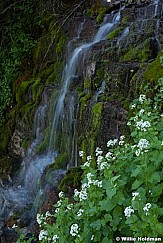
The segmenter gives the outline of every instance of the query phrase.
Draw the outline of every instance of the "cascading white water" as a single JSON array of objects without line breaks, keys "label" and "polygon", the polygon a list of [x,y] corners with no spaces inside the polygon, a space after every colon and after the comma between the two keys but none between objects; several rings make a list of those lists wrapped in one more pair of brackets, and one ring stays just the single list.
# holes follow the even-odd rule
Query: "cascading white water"
[{"label": "cascading white water", "polygon": [[53,148],[57,149],[56,146],[56,141],[57,137],[56,134],[59,129],[59,127],[61,123],[62,118],[64,115],[64,105],[66,94],[68,93],[69,87],[71,82],[74,77],[77,77],[77,68],[82,65],[81,61],[85,58],[86,54],[92,46],[100,42],[101,41],[106,39],[106,37],[110,31],[112,31],[116,24],[120,19],[120,11],[113,16],[113,19],[111,23],[104,23],[99,29],[93,40],[91,42],[85,43],[75,49],[70,56],[70,57],[64,69],[62,77],[62,87],[59,94],[58,101],[54,109],[54,114],[53,123],[51,131],[51,135],[49,145],[49,153]]}]

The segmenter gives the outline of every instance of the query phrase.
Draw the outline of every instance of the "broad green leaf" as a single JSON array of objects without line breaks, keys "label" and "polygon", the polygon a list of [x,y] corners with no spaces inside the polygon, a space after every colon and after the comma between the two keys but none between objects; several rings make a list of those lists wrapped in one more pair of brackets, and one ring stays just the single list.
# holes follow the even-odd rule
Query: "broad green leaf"
[{"label": "broad green leaf", "polygon": [[101,220],[99,219],[94,222],[89,225],[97,230],[99,230],[101,227]]},{"label": "broad green leaf", "polygon": [[160,177],[158,173],[159,172],[154,172],[148,180],[150,183],[156,182],[154,183],[159,182],[160,182]]},{"label": "broad green leaf", "polygon": [[101,211],[107,211],[108,212],[112,210],[116,205],[116,203],[110,200],[106,199],[104,200],[100,202],[99,203],[100,207],[101,205]]},{"label": "broad green leaf", "polygon": [[138,180],[136,179],[132,185],[132,190],[134,190],[138,188],[144,181],[142,179]]},{"label": "broad green leaf", "polygon": [[102,241],[102,243],[112,243],[113,241],[112,240],[107,238],[106,236]]}]

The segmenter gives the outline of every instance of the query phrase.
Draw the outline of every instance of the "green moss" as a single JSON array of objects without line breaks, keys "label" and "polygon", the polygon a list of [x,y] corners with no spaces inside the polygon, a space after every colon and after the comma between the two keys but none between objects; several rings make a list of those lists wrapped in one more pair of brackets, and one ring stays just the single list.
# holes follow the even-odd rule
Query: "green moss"
[{"label": "green moss", "polygon": [[117,28],[110,33],[108,34],[107,39],[110,40],[111,40],[118,36],[119,34],[123,29],[122,27],[119,27]]},{"label": "green moss", "polygon": [[119,60],[124,61],[136,61],[145,62],[150,58],[152,51],[151,53],[150,45],[150,41],[147,39],[144,43],[139,45],[135,47],[130,47],[130,48],[126,54],[125,52],[125,55]]},{"label": "green moss", "polygon": [[158,81],[159,78],[163,77],[163,67],[160,62],[161,57],[163,56],[163,52],[161,51],[158,55],[156,59],[153,62],[149,63],[144,73],[144,81],[147,82],[154,82],[154,83]]},{"label": "green moss", "polygon": [[44,133],[44,139],[42,143],[40,144],[36,150],[37,153],[40,154],[45,151],[48,145],[50,136],[50,128],[47,128]]},{"label": "green moss", "polygon": [[59,38],[58,42],[56,46],[56,53],[58,54],[62,54],[63,53],[63,49],[65,45],[66,41],[66,39],[67,39],[65,35],[63,35]]},{"label": "green moss", "polygon": [[60,60],[56,61],[53,65],[53,69],[51,73],[50,72],[46,79],[46,84],[54,84],[59,85],[59,81],[60,81],[63,68],[63,62]]},{"label": "green moss", "polygon": [[69,158],[67,153],[65,150],[65,152],[58,155],[55,161],[54,165],[54,169],[66,169],[67,165],[69,161]]},{"label": "green moss", "polygon": [[59,186],[59,189],[62,191],[71,193],[70,192],[70,187],[72,191],[72,193],[75,188],[79,189],[81,184],[81,181],[82,171],[80,167],[75,167],[77,168],[70,168],[67,172],[65,176],[62,180]]},{"label": "green moss", "polygon": [[25,96],[28,92],[29,86],[30,86],[32,82],[31,80],[26,80],[28,81],[21,81],[21,82],[16,88],[16,92],[15,90],[16,94],[16,101],[18,104],[19,105],[23,105],[25,102],[24,97],[25,99]]},{"label": "green moss", "polygon": [[100,102],[96,104],[92,107],[92,126],[94,130],[98,129],[101,121],[101,116],[103,108],[103,102]]},{"label": "green moss", "polygon": [[100,8],[99,11],[98,16],[97,14],[96,21],[99,23],[101,23],[103,20],[105,14],[107,10],[106,7],[102,7],[104,8]]}]

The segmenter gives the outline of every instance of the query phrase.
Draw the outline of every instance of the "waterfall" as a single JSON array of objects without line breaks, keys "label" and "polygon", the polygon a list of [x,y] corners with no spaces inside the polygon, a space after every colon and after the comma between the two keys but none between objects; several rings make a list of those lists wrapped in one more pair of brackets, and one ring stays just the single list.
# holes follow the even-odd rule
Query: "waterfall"
[{"label": "waterfall", "polygon": [[[106,23],[105,21],[107,20],[104,20],[104,24],[100,27],[95,36],[91,42],[85,43],[74,49],[70,55],[63,71],[61,83],[62,84],[58,98],[58,100],[54,108],[54,114],[51,131],[51,135],[50,137],[48,153],[49,153],[53,150],[58,150],[57,144],[58,142],[58,130],[60,134],[64,133],[65,135],[69,133],[67,130],[63,131],[62,127],[66,127],[67,126],[63,126],[64,117],[66,116],[67,111],[67,109],[65,112],[65,102],[66,96],[71,96],[71,93],[69,91],[69,87],[73,79],[78,77],[78,73],[77,70],[80,65],[80,69],[81,68],[83,64],[86,57],[87,52],[89,51],[92,46],[98,43],[103,40],[105,40],[109,32],[113,30],[120,19],[120,12],[119,12],[114,15],[111,23]],[[74,128],[73,129],[74,123],[71,119],[71,114],[68,114],[69,119],[68,123],[73,125],[72,126],[71,131],[73,132]],[[72,106],[69,110],[73,110],[75,106]],[[76,137],[72,133],[72,138]],[[65,129],[70,128],[68,125]],[[77,164],[76,161],[75,164]]]},{"label": "waterfall", "polygon": [[[41,104],[36,111],[34,118],[34,123],[33,128],[35,137],[28,149],[26,157],[22,163],[21,171],[17,177],[13,179],[12,183],[4,186],[0,188],[0,226],[3,226],[4,223],[15,210],[19,211],[26,208],[31,208],[37,194],[40,193],[40,178],[46,166],[54,162],[57,155],[57,133],[64,133],[64,137],[71,133],[70,149],[71,149],[70,161],[71,165],[77,166],[77,133],[76,135],[77,118],[75,114],[75,96],[74,92],[68,90],[73,79],[78,78],[78,71],[77,73],[78,66],[82,65],[82,61],[86,56],[87,51],[94,45],[105,39],[109,32],[113,30],[120,18],[120,11],[114,15],[111,23],[105,23],[100,27],[92,41],[83,44],[76,48],[72,51],[64,68],[61,81],[61,87],[58,94],[57,100],[54,106],[54,113],[49,142],[47,154],[37,155],[36,150],[38,146],[43,140],[43,134],[46,126],[46,122],[48,103],[46,94],[43,92]],[[78,39],[83,27],[82,23],[77,34]],[[102,92],[105,86],[103,82],[100,93]]]}]

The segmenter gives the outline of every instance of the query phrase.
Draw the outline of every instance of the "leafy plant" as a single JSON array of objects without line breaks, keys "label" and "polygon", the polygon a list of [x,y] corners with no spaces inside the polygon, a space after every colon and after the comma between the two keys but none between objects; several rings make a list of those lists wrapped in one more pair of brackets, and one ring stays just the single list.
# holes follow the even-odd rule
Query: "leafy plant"
[{"label": "leafy plant", "polygon": [[[107,142],[108,151],[105,155],[101,148],[96,148],[96,162],[91,156],[87,156],[87,160],[82,166],[84,172],[80,191],[74,189],[74,198],[70,200],[61,191],[59,194],[60,199],[55,206],[55,215],[47,211],[45,215],[37,214],[37,222],[40,226],[39,241],[44,242],[58,242],[62,243],[81,242],[97,242],[108,243],[115,242],[116,238],[120,240],[126,236],[135,237],[135,242],[139,242],[138,237],[150,236],[154,239],[157,237],[163,237],[163,225],[162,221],[163,217],[162,199],[163,181],[162,163],[163,161],[163,116],[162,112],[163,96],[163,77],[154,88],[156,95],[152,98],[147,98],[150,91],[146,88],[147,95],[143,94],[129,106],[134,115],[129,120],[127,124],[131,129],[131,141],[125,141],[125,135]],[[85,153],[80,150],[79,155],[84,158]]]}]

